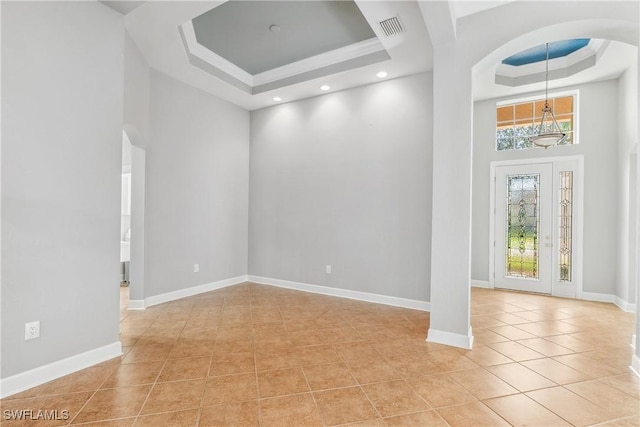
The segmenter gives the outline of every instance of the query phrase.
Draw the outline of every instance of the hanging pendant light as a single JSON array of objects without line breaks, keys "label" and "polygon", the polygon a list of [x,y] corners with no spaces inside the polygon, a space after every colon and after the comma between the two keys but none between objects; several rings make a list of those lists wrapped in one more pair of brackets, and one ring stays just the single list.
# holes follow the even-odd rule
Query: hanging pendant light
[{"label": "hanging pendant light", "polygon": [[545,149],[558,144],[565,139],[566,134],[561,131],[550,106],[549,107],[548,92],[548,73],[549,51],[549,43],[546,43],[546,61],[545,84],[545,104],[542,113],[540,124],[535,135],[529,138],[536,146],[544,147]]}]

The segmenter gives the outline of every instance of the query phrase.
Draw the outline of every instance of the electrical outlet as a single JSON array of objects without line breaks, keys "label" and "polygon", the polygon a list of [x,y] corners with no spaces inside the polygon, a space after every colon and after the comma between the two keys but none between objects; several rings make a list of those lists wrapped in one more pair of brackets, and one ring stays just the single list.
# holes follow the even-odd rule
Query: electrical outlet
[{"label": "electrical outlet", "polygon": [[38,338],[40,335],[40,321],[37,321],[33,322],[25,323],[25,340],[29,340],[31,339]]},{"label": "electrical outlet", "polygon": [[331,265],[326,265],[326,274],[331,274]]},{"label": "electrical outlet", "polygon": [[194,264],[193,269],[194,273],[198,273],[199,271],[199,264]]}]

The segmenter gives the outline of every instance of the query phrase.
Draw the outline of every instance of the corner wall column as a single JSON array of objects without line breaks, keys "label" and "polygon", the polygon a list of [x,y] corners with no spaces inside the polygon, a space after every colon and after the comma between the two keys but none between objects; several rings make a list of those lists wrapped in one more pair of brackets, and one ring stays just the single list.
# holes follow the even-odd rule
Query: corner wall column
[{"label": "corner wall column", "polygon": [[472,142],[472,81],[471,68],[454,42],[434,46],[434,93],[433,184],[431,279],[431,315],[427,341],[465,348],[472,348],[473,338],[470,323],[470,278],[471,212]]}]

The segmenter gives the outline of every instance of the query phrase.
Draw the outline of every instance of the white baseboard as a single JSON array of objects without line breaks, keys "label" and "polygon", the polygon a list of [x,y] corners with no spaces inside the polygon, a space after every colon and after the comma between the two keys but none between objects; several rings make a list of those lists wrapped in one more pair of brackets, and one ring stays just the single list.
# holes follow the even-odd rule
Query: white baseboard
[{"label": "white baseboard", "polygon": [[481,280],[471,280],[470,283],[471,287],[484,288],[489,288],[491,287],[489,281]]},{"label": "white baseboard", "polygon": [[28,371],[5,378],[0,379],[0,399],[17,393],[72,373],[108,360],[122,355],[122,349],[121,342],[118,341],[111,344],[63,359]]},{"label": "white baseboard", "polygon": [[129,300],[128,307],[127,305],[127,310],[144,310],[145,308],[145,301],[143,300]]},{"label": "white baseboard", "polygon": [[472,329],[470,325],[469,330],[469,335],[462,335],[440,330],[436,330],[432,328],[429,328],[427,337],[426,341],[456,347],[467,349],[472,349],[473,344],[473,340]]},{"label": "white baseboard", "polygon": [[249,275],[247,280],[250,282],[275,286],[285,288],[320,294],[345,298],[388,305],[425,311],[430,311],[430,302],[369,293],[365,292],[342,289],[296,282],[278,279]]},{"label": "white baseboard", "polygon": [[630,367],[631,371],[637,376],[640,377],[640,358],[637,354],[633,354],[632,359],[632,363]]},{"label": "white baseboard", "polygon": [[582,292],[582,299],[584,300],[598,302],[615,303],[615,296],[611,294],[607,294],[587,292]]},{"label": "white baseboard", "polygon": [[636,312],[636,304],[632,304],[627,302],[615,295],[611,294],[607,294],[587,292],[582,292],[582,299],[590,301],[610,303],[614,304],[622,310],[626,312]]},{"label": "white baseboard", "polygon": [[[183,289],[178,290],[145,298],[143,307],[136,309],[141,309],[187,297],[215,290],[234,285],[240,284],[247,281],[247,276],[243,275],[218,281]],[[136,305],[138,305],[140,300],[136,300]]]},{"label": "white baseboard", "polygon": [[626,301],[625,301],[617,296],[615,296],[614,303],[617,306],[622,310],[626,312],[636,313],[636,304],[632,304]]}]

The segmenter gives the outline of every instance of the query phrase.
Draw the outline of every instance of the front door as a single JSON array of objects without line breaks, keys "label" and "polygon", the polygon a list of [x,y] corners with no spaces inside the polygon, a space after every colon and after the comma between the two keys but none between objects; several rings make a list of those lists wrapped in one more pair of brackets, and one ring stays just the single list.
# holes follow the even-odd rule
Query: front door
[{"label": "front door", "polygon": [[553,243],[552,216],[553,194],[552,188],[553,170],[553,163],[534,164],[511,166],[496,166],[495,195],[495,287],[509,289],[547,294],[552,294],[552,252]]}]

